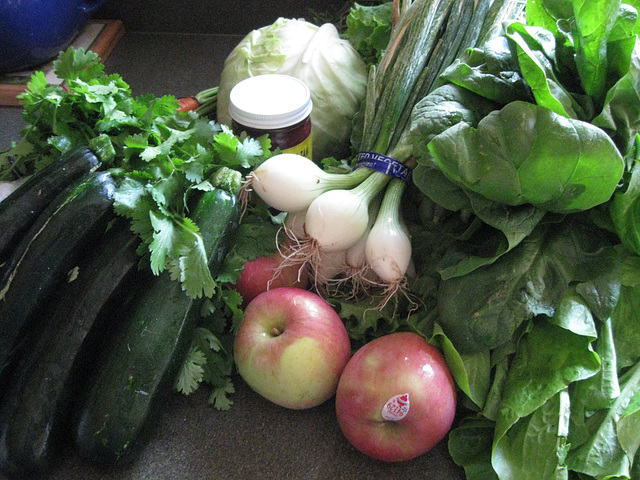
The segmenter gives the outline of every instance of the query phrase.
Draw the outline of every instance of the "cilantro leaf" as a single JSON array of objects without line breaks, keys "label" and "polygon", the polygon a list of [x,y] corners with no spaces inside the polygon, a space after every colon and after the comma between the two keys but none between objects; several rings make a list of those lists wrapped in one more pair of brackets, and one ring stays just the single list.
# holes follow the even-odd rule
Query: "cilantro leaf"
[{"label": "cilantro leaf", "polygon": [[227,379],[227,381],[224,385],[213,390],[209,398],[209,403],[213,405],[216,409],[221,410],[229,410],[232,405],[233,405],[233,401],[229,399],[227,395],[230,394],[235,393],[235,389],[230,379]]},{"label": "cilantro leaf", "polygon": [[199,162],[192,158],[184,164],[184,171],[186,179],[192,183],[199,184],[203,181],[204,177],[204,173],[205,165]]},{"label": "cilantro leaf", "polygon": [[207,359],[203,352],[194,345],[192,345],[183,363],[182,364],[175,383],[175,389],[179,392],[188,395],[194,392],[198,387],[203,378],[204,371],[203,367],[206,363]]},{"label": "cilantro leaf", "polygon": [[175,385],[176,390],[187,395],[195,391],[204,383],[210,384],[213,388],[209,398],[209,403],[219,410],[228,410],[233,403],[227,396],[235,392],[233,384],[230,376],[234,365],[231,350],[232,336],[226,336],[226,345],[213,330],[225,330],[225,322],[221,316],[214,320],[209,320],[209,328],[201,326],[197,328],[188,354],[182,364]]},{"label": "cilantro leaf", "polygon": [[205,328],[199,328],[199,336],[201,344],[206,345],[211,351],[215,352],[219,352],[223,348],[221,343],[219,339],[209,329]]},{"label": "cilantro leaf", "polygon": [[175,247],[176,239],[180,234],[173,220],[173,219],[152,210],[149,213],[152,227],[154,231],[153,235],[153,239],[149,246],[151,257],[151,266],[153,273],[157,275],[165,269],[167,264],[167,258],[172,257],[172,252]]},{"label": "cilantro leaf", "polygon": [[36,71],[31,77],[27,84],[27,87],[26,91],[18,95],[18,98],[26,100],[36,95],[42,95],[46,90],[48,86],[48,82],[45,75],[43,71]]},{"label": "cilantro leaf", "polygon": [[154,238],[154,229],[151,222],[150,212],[154,206],[151,200],[147,195],[146,197],[141,198],[137,205],[138,208],[134,209],[130,218],[131,220],[131,230],[138,235],[146,249],[153,240]]},{"label": "cilantro leaf", "polygon": [[100,61],[98,54],[90,50],[85,51],[83,48],[74,49],[70,48],[61,52],[58,57],[53,63],[55,74],[60,78],[68,80],[83,79],[91,79],[99,76],[103,73],[104,66]]},{"label": "cilantro leaf", "polygon": [[236,289],[228,289],[224,291],[222,296],[231,321],[229,329],[230,333],[234,336],[236,335],[244,318],[244,312],[242,308],[242,302],[243,300],[241,295]]},{"label": "cilantro leaf", "polygon": [[211,297],[215,292],[216,284],[207,265],[207,254],[201,237],[197,235],[191,245],[191,248],[183,248],[179,261],[180,273],[180,279],[187,294],[190,298]]},{"label": "cilantro leaf", "polygon": [[143,201],[143,197],[147,196],[147,191],[142,183],[130,177],[123,180],[113,196],[115,197],[114,206],[116,213],[131,218],[133,217],[137,206]]}]

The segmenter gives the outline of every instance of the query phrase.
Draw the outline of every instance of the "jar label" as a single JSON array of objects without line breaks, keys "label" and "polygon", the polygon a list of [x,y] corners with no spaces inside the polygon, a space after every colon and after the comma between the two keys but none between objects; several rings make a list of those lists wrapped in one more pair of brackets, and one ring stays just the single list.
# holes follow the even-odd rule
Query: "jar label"
[{"label": "jar label", "polygon": [[312,136],[310,133],[307,138],[300,143],[291,147],[282,150],[282,153],[291,153],[300,155],[305,157],[309,159],[309,160],[313,160],[312,155]]}]

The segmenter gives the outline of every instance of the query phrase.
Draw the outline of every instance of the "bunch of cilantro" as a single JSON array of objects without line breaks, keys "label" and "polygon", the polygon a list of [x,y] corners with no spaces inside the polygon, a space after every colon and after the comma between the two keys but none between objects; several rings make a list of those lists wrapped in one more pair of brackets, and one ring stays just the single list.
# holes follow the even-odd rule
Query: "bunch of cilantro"
[{"label": "bunch of cilantro", "polygon": [[193,298],[214,295],[214,282],[206,265],[206,258],[197,226],[189,216],[188,204],[194,194],[214,188],[210,178],[222,168],[230,169],[240,176],[261,163],[269,154],[269,139],[238,138],[226,127],[191,112],[177,112],[178,102],[174,96],[132,96],[129,85],[117,74],[107,75],[96,53],[72,47],[60,53],[54,64],[55,73],[65,82],[64,87],[48,85],[43,72],[34,72],[25,92],[20,97],[27,125],[21,132],[21,139],[10,149],[0,156],[0,174],[3,178],[9,174],[25,175],[37,171],[65,153],[83,146],[89,146],[102,162],[101,168],[111,170],[120,181],[115,203],[116,212],[131,219],[132,228],[142,239],[141,254],[147,258],[154,275],[169,270],[174,278],[180,280],[187,294]]},{"label": "bunch of cilantro", "polygon": [[219,187],[237,194],[243,176],[271,155],[269,137],[253,138],[235,135],[226,127],[193,112],[177,112],[178,100],[170,95],[159,97],[150,94],[134,97],[128,84],[117,74],[107,75],[97,53],[71,47],[60,53],[54,64],[55,74],[64,81],[63,86],[49,85],[43,72],[35,72],[20,98],[26,125],[20,133],[20,139],[0,155],[0,179],[13,179],[34,173],[66,153],[87,145],[101,161],[101,169],[109,169],[119,181],[114,204],[115,213],[130,219],[132,229],[141,239],[139,250],[142,262],[156,275],[167,270],[191,298],[204,298],[203,320],[175,387],[187,395],[205,381],[215,388],[210,400],[217,408],[227,408],[231,403],[225,396],[233,390],[230,379],[233,363],[229,341],[242,318],[241,299],[235,290],[222,287],[236,281],[246,260],[275,250],[275,226],[266,210],[254,208],[244,215],[239,238],[254,236],[263,242],[240,242],[224,268],[212,277],[197,223],[189,216],[189,206],[198,193]]}]

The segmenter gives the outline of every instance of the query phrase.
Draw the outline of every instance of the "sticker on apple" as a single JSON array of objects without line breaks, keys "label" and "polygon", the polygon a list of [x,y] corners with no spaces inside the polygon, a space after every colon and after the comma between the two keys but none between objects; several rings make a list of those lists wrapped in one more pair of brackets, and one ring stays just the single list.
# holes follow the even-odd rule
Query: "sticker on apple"
[{"label": "sticker on apple", "polygon": [[409,411],[410,407],[409,393],[405,393],[403,394],[395,395],[386,402],[382,410],[382,416],[385,420],[392,421],[399,421],[406,417]]}]

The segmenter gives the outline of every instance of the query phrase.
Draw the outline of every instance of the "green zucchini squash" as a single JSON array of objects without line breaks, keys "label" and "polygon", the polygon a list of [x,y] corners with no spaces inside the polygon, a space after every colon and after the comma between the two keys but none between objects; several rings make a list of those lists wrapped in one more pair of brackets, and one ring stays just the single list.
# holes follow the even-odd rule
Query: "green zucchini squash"
[{"label": "green zucchini squash", "polygon": [[[125,311],[120,312],[118,320],[122,328],[115,337],[95,379],[87,390],[88,394],[78,409],[75,434],[75,444],[81,456],[96,463],[110,465],[126,464],[136,458],[148,442],[154,424],[173,390],[174,381],[192,340],[199,317],[203,299],[190,299],[177,281],[172,280],[167,271],[158,276],[152,277]],[[240,217],[240,206],[236,197],[219,188],[203,194],[196,207],[193,217],[199,227],[209,260],[209,266],[214,277],[232,244]]]},{"label": "green zucchini squash", "polygon": [[19,257],[13,263],[10,275],[0,292],[0,388],[7,380],[13,359],[19,355],[27,339],[31,342],[41,329],[37,322],[39,308],[45,308],[50,294],[65,281],[85,249],[103,236],[109,223],[115,216],[112,206],[117,183],[108,171],[104,172],[93,172],[61,193],[62,200],[54,200],[56,207],[52,214],[47,208],[43,214],[47,217],[33,225],[23,240],[25,246],[17,250]]},{"label": "green zucchini squash", "polygon": [[132,233],[126,220],[118,219],[101,240],[80,261],[77,275],[73,281],[65,284],[57,291],[52,313],[45,314],[46,324],[39,338],[20,359],[8,384],[5,400],[0,408],[0,470],[8,474],[24,477],[48,472],[58,458],[71,432],[69,425],[74,400],[84,388],[84,380],[96,362],[96,352],[114,330],[109,313],[123,298],[122,286],[138,272],[137,236]]},{"label": "green zucchini squash", "polygon": [[76,179],[99,168],[101,164],[98,158],[89,150],[84,148],[62,156],[56,161],[48,165],[34,174],[19,187],[0,203],[0,247],[0,261],[5,258],[37,217],[58,194]]}]

